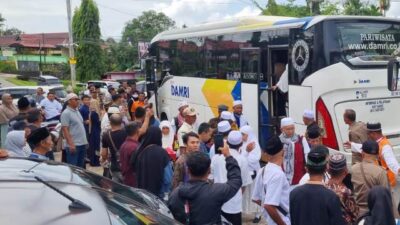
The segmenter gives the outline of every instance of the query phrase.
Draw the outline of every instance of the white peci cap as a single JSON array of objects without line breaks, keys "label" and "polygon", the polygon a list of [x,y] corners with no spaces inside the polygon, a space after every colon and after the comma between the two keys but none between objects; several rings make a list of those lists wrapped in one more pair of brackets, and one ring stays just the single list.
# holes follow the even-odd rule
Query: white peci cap
[{"label": "white peci cap", "polygon": [[303,114],[303,117],[310,119],[314,119],[315,117],[314,112],[311,110],[306,109]]},{"label": "white peci cap", "polygon": [[227,111],[223,111],[221,114],[221,117],[219,117],[223,120],[232,120],[233,116],[231,112]]},{"label": "white peci cap", "polygon": [[107,112],[109,114],[117,114],[121,113],[119,108],[117,107],[109,107],[109,108]]},{"label": "white peci cap", "polygon": [[228,136],[228,143],[232,145],[238,145],[242,143],[242,135],[240,131],[231,131]]},{"label": "white peci cap", "polygon": [[233,102],[233,107],[240,105],[242,105],[242,101],[241,100],[237,100]]},{"label": "white peci cap", "polygon": [[227,132],[231,130],[231,126],[229,122],[227,121],[222,121],[218,123],[218,132],[223,133]]},{"label": "white peci cap", "polygon": [[178,109],[179,109],[185,106],[189,106],[189,104],[185,101],[180,101],[182,102],[178,103]]},{"label": "white peci cap", "polygon": [[288,117],[284,118],[281,120],[281,127],[290,126],[290,125],[294,125],[294,120],[292,118]]}]

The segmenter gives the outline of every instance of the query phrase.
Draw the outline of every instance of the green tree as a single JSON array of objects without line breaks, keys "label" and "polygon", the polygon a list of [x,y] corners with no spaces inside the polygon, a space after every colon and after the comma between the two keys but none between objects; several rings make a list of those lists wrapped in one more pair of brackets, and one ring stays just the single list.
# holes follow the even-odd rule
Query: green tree
[{"label": "green tree", "polygon": [[310,11],[308,7],[306,6],[298,5],[294,4],[294,0],[289,0],[288,3],[284,4],[277,4],[275,0],[268,0],[267,6],[266,7],[262,12],[263,15],[280,16],[297,17],[301,17],[310,16]]},{"label": "green tree", "polygon": [[23,33],[24,32],[14,27],[12,28],[10,28],[5,30],[0,33],[3,33],[1,34],[5,36],[8,35],[19,35]]},{"label": "green tree", "polygon": [[1,12],[0,14],[0,30],[1,30],[3,25],[4,25],[5,18],[2,17]]},{"label": "green tree", "polygon": [[79,8],[75,8],[72,20],[72,26],[73,40],[76,42],[78,39],[80,35],[79,36],[80,26],[80,12]]},{"label": "green tree", "polygon": [[139,41],[150,42],[153,37],[159,33],[169,29],[175,27],[175,23],[172,19],[168,17],[163,13],[158,13],[152,10],[146,11],[140,16],[128,22],[125,27],[122,33],[122,39],[115,48],[117,60],[118,60],[118,69],[125,70],[131,67],[138,62],[138,45],[137,47]]},{"label": "green tree", "polygon": [[340,15],[342,12],[343,11],[338,8],[339,3],[337,2],[330,2],[326,1],[328,2],[323,2],[321,5],[321,15]]},{"label": "green tree", "polygon": [[390,0],[379,0],[379,7],[382,15],[385,16],[387,10],[389,9],[390,5]]},{"label": "green tree", "polygon": [[344,12],[342,12],[346,15],[356,15],[373,16],[377,16],[381,15],[377,6],[368,3],[364,3],[360,1],[362,0],[346,0],[345,4],[344,5]]},{"label": "green tree", "polygon": [[92,0],[83,0],[78,10],[75,10],[73,21],[73,31],[75,38],[74,42],[77,43],[77,49],[76,53],[77,61],[77,78],[82,82],[92,79],[98,79],[105,72],[105,65],[103,51],[101,47],[102,42],[100,38],[101,34],[99,24],[99,12],[96,3]]}]

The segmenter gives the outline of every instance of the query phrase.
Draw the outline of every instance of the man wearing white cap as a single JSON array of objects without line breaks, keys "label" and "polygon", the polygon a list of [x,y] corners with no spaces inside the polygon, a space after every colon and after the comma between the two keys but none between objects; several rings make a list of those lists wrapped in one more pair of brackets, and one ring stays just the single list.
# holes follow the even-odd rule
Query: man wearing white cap
[{"label": "man wearing white cap", "polygon": [[174,126],[175,131],[178,131],[179,129],[183,124],[185,120],[184,119],[184,113],[183,113],[185,109],[189,107],[188,103],[185,101],[183,101],[178,104],[178,111],[179,111],[177,116],[175,118],[174,116],[174,121],[172,123],[175,127]]},{"label": "man wearing white cap", "polygon": [[177,132],[177,136],[180,149],[181,152],[185,150],[185,145],[183,141],[183,136],[188,133],[191,132],[195,132],[194,127],[197,117],[197,113],[195,109],[191,107],[185,107],[187,108],[183,111],[184,121],[184,122]]},{"label": "man wearing white cap", "polygon": [[248,121],[246,119],[243,115],[243,105],[241,100],[237,100],[233,102],[233,116],[238,127],[239,128],[243,126],[248,125]]},{"label": "man wearing white cap", "polygon": [[[242,135],[240,131],[231,131],[228,136],[227,142],[229,146],[231,156],[236,159],[239,165],[241,171],[242,185],[242,189],[247,185],[251,184],[252,180],[248,169],[247,160],[238,152],[242,145]],[[239,190],[236,195],[227,202],[222,206],[222,214],[224,218],[234,225],[242,225],[241,211],[242,213],[242,191],[243,190]],[[225,159],[222,154],[218,154],[213,157],[211,163],[211,173],[214,183],[226,183],[228,179]]]},{"label": "man wearing white cap", "polygon": [[78,110],[79,102],[79,98],[75,93],[71,93],[66,96],[67,108],[62,112],[61,117],[61,122],[63,134],[66,141],[66,156],[67,163],[84,168],[85,164],[86,145],[88,144],[82,116]]},{"label": "man wearing white cap", "polygon": [[228,111],[223,111],[220,116],[220,120],[223,121],[228,121],[231,126],[232,130],[239,130],[238,126],[235,121],[234,117],[232,113]]},{"label": "man wearing white cap", "polygon": [[306,109],[303,114],[303,122],[307,127],[306,135],[308,131],[312,129],[320,129],[316,121],[315,120],[315,115],[313,111],[311,110]]},{"label": "man wearing white cap", "polygon": [[[231,131],[232,129],[230,123],[227,121],[222,121],[218,123],[217,132],[220,134],[222,134],[225,140],[227,139],[228,135]],[[213,144],[210,149],[210,150],[209,154],[211,159],[212,159],[216,152],[215,151],[215,145]]]},{"label": "man wearing white cap", "polygon": [[294,122],[292,118],[283,118],[281,121],[281,129],[282,133],[279,137],[284,146],[284,159],[283,168],[290,185],[297,185],[302,177],[306,173],[305,168],[305,160],[307,157],[307,155],[310,151],[306,138],[303,137],[295,133],[295,126]]}]

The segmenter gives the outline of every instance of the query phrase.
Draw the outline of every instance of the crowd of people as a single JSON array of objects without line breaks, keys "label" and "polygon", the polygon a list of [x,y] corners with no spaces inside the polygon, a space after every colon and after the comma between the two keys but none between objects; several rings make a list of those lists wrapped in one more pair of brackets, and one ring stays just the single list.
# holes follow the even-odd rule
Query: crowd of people
[{"label": "crowd of people", "polygon": [[[123,82],[119,88],[109,87],[106,93],[92,84],[81,96],[69,92],[62,105],[54,93],[50,92],[45,97],[40,87],[32,98],[21,97],[15,107],[9,94],[3,94],[0,109],[1,141],[2,148],[6,149],[9,156],[28,157],[54,161],[53,145],[57,144],[63,153],[62,161],[83,168],[88,164],[93,167],[100,166],[104,168],[103,176],[132,187],[142,188],[165,200],[176,220],[186,224],[242,224],[242,214],[254,215],[253,223],[258,223],[263,216],[268,225],[322,225],[349,225],[354,224],[393,225],[398,212],[395,192],[396,178],[400,172],[400,166],[395,157],[391,145],[382,132],[381,124],[377,122],[357,122],[355,110],[349,109],[344,112],[344,121],[349,127],[349,140],[343,145],[352,151],[352,167],[349,171],[346,156],[338,152],[332,153],[321,143],[325,131],[318,126],[313,110],[304,110],[303,121],[307,128],[305,133],[297,133],[294,120],[288,117],[280,119],[280,135],[271,137],[264,148],[260,147],[258,137],[253,128],[257,124],[249,124],[240,100],[234,101],[232,109],[222,104],[218,106],[218,115],[208,121],[199,121],[196,109],[185,101],[179,102],[176,116],[170,120],[159,121],[155,115],[152,104],[147,102],[146,94],[137,91],[135,85]],[[59,121],[62,128],[56,138],[46,127],[41,127],[43,121]]]}]

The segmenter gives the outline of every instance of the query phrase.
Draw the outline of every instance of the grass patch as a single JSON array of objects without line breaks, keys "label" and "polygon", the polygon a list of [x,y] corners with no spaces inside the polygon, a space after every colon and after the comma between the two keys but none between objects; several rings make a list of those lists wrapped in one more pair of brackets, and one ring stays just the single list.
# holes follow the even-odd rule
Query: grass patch
[{"label": "grass patch", "polygon": [[69,86],[71,84],[71,80],[61,80],[61,82],[65,88]]},{"label": "grass patch", "polygon": [[35,81],[30,81],[20,80],[15,77],[9,77],[11,78],[6,78],[5,80],[16,85],[17,86],[37,86],[37,82]]}]

